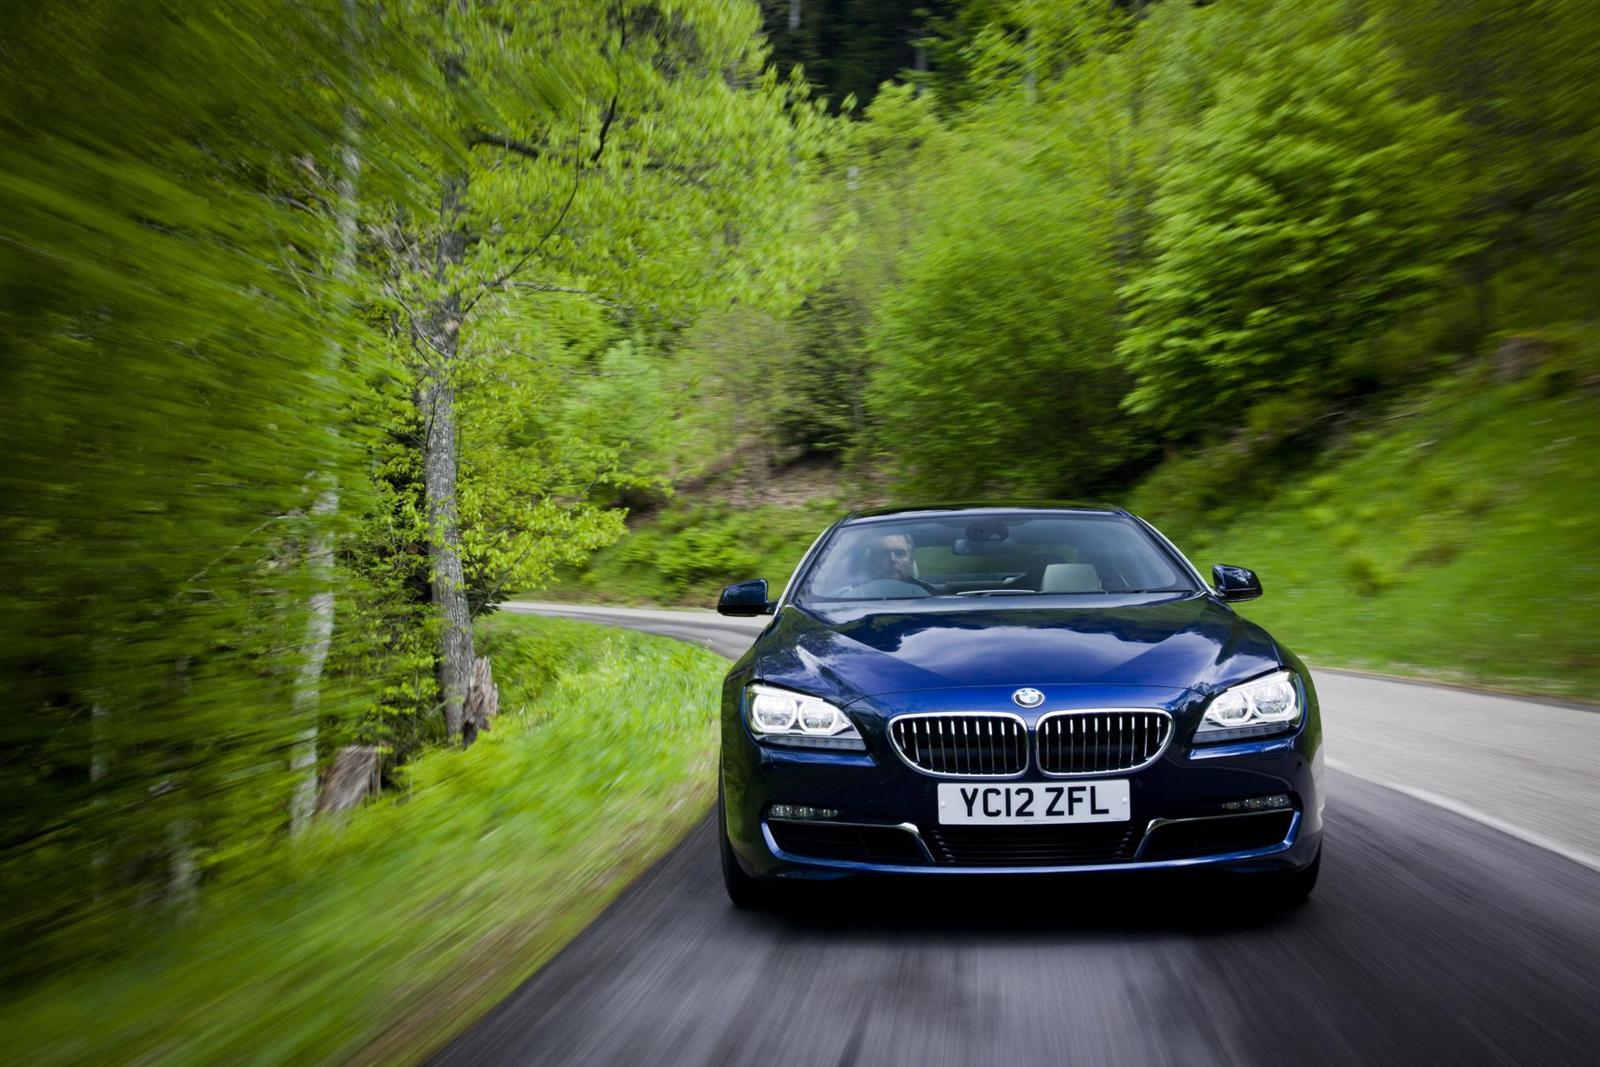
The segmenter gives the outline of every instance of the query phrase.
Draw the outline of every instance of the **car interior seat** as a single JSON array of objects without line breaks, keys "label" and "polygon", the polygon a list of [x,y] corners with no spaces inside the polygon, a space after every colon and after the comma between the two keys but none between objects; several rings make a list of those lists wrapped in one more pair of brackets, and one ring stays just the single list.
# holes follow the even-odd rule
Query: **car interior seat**
[{"label": "car interior seat", "polygon": [[1104,591],[1096,568],[1092,564],[1080,563],[1057,563],[1045,566],[1038,591],[1044,593],[1090,593]]},{"label": "car interior seat", "polygon": [[1025,573],[1017,579],[1006,584],[1020,588],[1038,591],[1042,590],[1043,574],[1048,565],[1067,563],[1065,557],[1051,551],[1050,553],[1038,553],[1028,557]]}]

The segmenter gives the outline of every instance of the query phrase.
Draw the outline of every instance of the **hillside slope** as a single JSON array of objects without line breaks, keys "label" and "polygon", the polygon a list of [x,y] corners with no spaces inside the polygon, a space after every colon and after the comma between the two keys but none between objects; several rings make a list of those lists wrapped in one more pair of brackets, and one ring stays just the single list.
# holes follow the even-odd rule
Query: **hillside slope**
[{"label": "hillside slope", "polygon": [[[1553,368],[1519,382],[1492,382],[1487,371],[1440,382],[1391,406],[1318,456],[1293,467],[1280,457],[1270,469],[1224,447],[1168,461],[1127,494],[1126,505],[1160,525],[1206,573],[1218,561],[1251,566],[1262,575],[1267,595],[1243,609],[1311,662],[1592,699],[1600,690],[1600,507],[1594,468],[1600,453],[1600,404],[1591,388],[1576,386],[1566,371]],[[842,498],[817,499],[803,506],[733,508],[706,494],[670,506],[551,592],[564,599],[711,605],[721,583],[761,575],[780,588],[817,531],[848,507]]]},{"label": "hillside slope", "polygon": [[1528,691],[1593,698],[1600,690],[1600,495],[1596,493],[1595,463],[1600,454],[1600,403],[1587,389],[1552,391],[1549,378],[1506,384],[1445,383],[1412,400],[1324,456],[1316,466],[1252,503],[1236,501],[1223,521],[1206,521],[1171,505],[1182,496],[1173,490],[1192,460],[1158,470],[1127,502],[1170,534],[1203,570],[1220,561],[1250,566],[1261,572],[1267,595],[1244,610],[1313,662],[1496,685]]}]

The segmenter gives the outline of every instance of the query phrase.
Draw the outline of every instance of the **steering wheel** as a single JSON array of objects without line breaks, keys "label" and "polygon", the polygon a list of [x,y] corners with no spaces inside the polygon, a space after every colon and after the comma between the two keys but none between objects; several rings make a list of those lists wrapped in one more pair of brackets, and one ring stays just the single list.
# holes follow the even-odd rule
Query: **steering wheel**
[{"label": "steering wheel", "polygon": [[851,597],[892,599],[925,598],[932,595],[930,591],[920,584],[896,579],[874,579],[841,591]]}]

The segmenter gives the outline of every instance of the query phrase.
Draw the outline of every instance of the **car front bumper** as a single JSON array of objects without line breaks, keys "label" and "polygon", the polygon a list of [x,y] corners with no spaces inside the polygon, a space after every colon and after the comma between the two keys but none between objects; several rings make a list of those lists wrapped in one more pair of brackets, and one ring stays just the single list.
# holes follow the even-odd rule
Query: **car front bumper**
[{"label": "car front bumper", "polygon": [[[759,744],[744,727],[737,707],[725,709],[722,763],[725,828],[739,865],[756,878],[827,879],[862,874],[942,876],[1071,874],[1210,868],[1241,872],[1287,872],[1305,868],[1317,857],[1322,838],[1321,733],[1314,697],[1298,730],[1291,735],[1211,745],[1191,743],[1202,702],[1187,693],[1174,700],[1172,690],[1097,692],[1081,687],[1069,694],[1056,694],[1051,706],[1161,707],[1174,715],[1173,739],[1156,762],[1137,771],[1072,778],[1072,783],[1123,778],[1130,783],[1130,820],[1124,824],[1059,824],[1041,828],[943,827],[938,822],[937,785],[962,779],[930,775],[906,764],[887,742],[886,725],[894,716],[854,705],[851,713],[867,741],[867,752],[816,752]],[[1010,780],[966,779],[967,784],[1060,785],[1064,779],[1044,776],[1030,765],[1029,771]],[[1245,813],[1224,807],[1280,795],[1289,798],[1287,809]],[[773,818],[773,804],[837,811],[831,818]],[[994,842],[1008,835],[1017,845],[997,861]],[[917,705],[950,707],[950,694],[918,699]]]}]

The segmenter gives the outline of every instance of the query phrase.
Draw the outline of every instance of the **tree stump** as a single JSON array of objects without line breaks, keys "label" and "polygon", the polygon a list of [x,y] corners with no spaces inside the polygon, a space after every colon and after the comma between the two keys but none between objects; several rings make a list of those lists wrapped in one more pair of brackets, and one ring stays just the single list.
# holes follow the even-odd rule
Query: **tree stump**
[{"label": "tree stump", "polygon": [[354,808],[370,793],[377,793],[379,786],[379,749],[375,746],[344,746],[337,752],[318,801],[317,815],[340,813]]},{"label": "tree stump", "polygon": [[1554,352],[1554,346],[1542,338],[1520,335],[1505,338],[1498,346],[1493,357],[1494,374],[1497,379],[1504,382],[1514,381],[1525,377],[1546,360]]},{"label": "tree stump", "polygon": [[463,734],[464,746],[472,745],[478,733],[487,731],[498,712],[498,689],[492,679],[492,671],[489,657],[478,657],[474,662],[471,687],[468,694],[464,711]]}]

